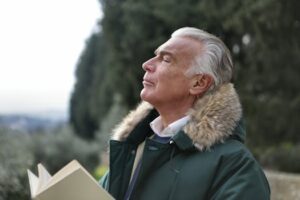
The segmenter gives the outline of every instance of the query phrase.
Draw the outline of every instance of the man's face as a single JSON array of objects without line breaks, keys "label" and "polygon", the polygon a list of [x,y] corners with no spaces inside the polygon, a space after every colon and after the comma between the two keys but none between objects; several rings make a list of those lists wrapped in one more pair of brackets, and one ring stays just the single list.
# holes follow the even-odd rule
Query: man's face
[{"label": "man's face", "polygon": [[145,70],[145,74],[143,80],[143,85],[144,87],[141,92],[141,98],[156,107],[161,106],[165,104],[179,104],[187,98],[189,97],[189,88],[191,87],[191,83],[190,78],[185,75],[186,70],[191,66],[192,62],[197,54],[198,55],[201,49],[201,43],[193,39],[185,37],[178,37],[176,38],[172,38],[160,46],[155,52],[155,56],[147,61],[143,65],[143,69]]}]

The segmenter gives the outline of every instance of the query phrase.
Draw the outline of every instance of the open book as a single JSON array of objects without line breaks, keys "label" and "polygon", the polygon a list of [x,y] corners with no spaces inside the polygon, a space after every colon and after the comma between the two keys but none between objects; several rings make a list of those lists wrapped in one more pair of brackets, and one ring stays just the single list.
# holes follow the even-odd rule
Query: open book
[{"label": "open book", "polygon": [[38,164],[38,177],[28,170],[28,174],[30,186],[31,196],[33,200],[113,200],[114,198],[100,186],[94,178],[80,165],[78,161],[73,160],[59,171],[55,174],[52,177],[45,168],[40,164]]}]

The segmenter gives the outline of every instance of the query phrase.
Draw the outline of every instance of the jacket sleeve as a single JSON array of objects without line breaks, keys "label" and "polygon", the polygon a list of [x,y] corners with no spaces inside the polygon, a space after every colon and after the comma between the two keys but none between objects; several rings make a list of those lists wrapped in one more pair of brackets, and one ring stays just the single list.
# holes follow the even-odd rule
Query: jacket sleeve
[{"label": "jacket sleeve", "polygon": [[216,200],[254,200],[270,200],[270,190],[268,182],[263,171],[260,166],[252,156],[249,152],[241,151],[227,157],[223,159],[220,165],[216,174],[213,189],[210,193],[211,194],[209,199]]}]

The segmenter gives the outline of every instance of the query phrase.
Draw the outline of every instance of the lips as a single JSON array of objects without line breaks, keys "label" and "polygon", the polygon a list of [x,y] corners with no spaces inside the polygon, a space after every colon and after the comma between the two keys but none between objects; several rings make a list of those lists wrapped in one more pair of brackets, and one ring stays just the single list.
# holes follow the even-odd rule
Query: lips
[{"label": "lips", "polygon": [[147,79],[144,78],[143,81],[143,85],[146,86],[154,86],[154,84],[151,80]]}]

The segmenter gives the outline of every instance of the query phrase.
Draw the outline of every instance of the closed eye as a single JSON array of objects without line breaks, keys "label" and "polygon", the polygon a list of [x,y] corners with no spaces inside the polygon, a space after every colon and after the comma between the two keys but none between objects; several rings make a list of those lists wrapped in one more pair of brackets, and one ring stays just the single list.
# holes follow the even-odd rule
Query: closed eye
[{"label": "closed eye", "polygon": [[170,63],[174,60],[173,59],[172,53],[168,52],[169,51],[161,50],[157,49],[155,52],[155,55],[159,58],[160,58],[162,62]]},{"label": "closed eye", "polygon": [[161,59],[165,62],[170,63],[171,61],[171,60],[170,56],[165,56],[167,55],[163,56],[163,59]]}]

